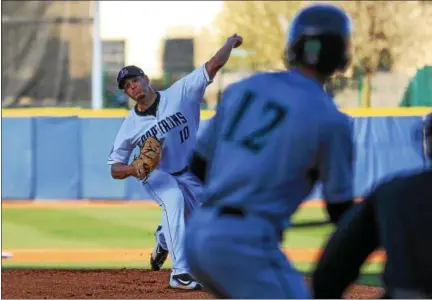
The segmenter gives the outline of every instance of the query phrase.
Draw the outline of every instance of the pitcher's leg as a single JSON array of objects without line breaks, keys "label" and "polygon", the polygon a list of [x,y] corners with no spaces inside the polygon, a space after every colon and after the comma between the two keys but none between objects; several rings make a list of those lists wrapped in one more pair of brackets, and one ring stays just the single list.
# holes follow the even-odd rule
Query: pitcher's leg
[{"label": "pitcher's leg", "polygon": [[184,244],[183,246],[185,224],[184,223],[184,212],[183,201],[177,197],[173,197],[172,199],[167,199],[167,201],[161,200],[163,212],[162,217],[162,231],[171,257],[173,274],[180,274],[189,272],[188,267],[184,258]]},{"label": "pitcher's leg", "polygon": [[172,270],[169,283],[172,288],[176,288],[190,290],[198,290],[202,289],[202,285],[195,281],[190,274],[190,271],[186,256],[184,244],[185,240],[185,227],[184,210],[183,205],[174,206],[172,201],[166,201],[164,205],[164,216],[162,224],[162,228],[165,236],[172,262]]},{"label": "pitcher's leg", "polygon": [[183,246],[185,224],[184,219],[184,201],[183,196],[176,182],[173,182],[173,184],[162,189],[158,186],[148,183],[146,185],[150,195],[160,206],[162,209],[162,230],[172,263],[172,270],[173,274],[187,273],[189,270],[184,258],[184,244]]},{"label": "pitcher's leg", "polygon": [[169,193],[165,193],[163,198],[159,196],[158,201],[160,203],[163,210],[162,221],[162,229],[171,259],[172,263],[172,270],[169,283],[172,288],[175,288],[191,290],[198,290],[203,287],[193,279],[189,273],[189,267],[185,255],[184,243],[185,237],[184,199],[178,188],[170,196]]},{"label": "pitcher's leg", "polygon": [[[151,256],[150,260],[151,268],[156,271],[161,269],[167,257],[168,253],[168,247],[164,233],[160,224],[155,233],[156,244]],[[195,183],[189,185],[181,183],[178,183],[181,191],[183,195],[184,203],[184,216],[186,223],[188,217],[192,211],[194,209],[199,206],[199,202],[194,192],[199,191],[201,187]],[[164,218],[164,216],[161,217]]]}]

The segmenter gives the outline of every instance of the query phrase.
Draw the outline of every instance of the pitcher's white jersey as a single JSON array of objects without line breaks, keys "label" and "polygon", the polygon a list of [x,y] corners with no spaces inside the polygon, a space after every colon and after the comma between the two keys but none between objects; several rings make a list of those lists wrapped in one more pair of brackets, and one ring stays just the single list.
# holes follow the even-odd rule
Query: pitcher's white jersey
[{"label": "pitcher's white jersey", "polygon": [[165,172],[174,173],[184,169],[188,164],[188,160],[191,152],[195,145],[196,139],[196,135],[200,119],[200,103],[206,88],[211,82],[204,64],[185,77],[179,80],[166,90],[158,92],[156,117],[148,112],[141,113],[135,109],[131,110],[122,125],[117,135],[108,160],[108,164],[113,164],[118,162],[128,164],[133,149],[137,146],[142,146],[146,138],[150,136],[154,136],[162,141],[163,145],[162,159],[158,169]]}]

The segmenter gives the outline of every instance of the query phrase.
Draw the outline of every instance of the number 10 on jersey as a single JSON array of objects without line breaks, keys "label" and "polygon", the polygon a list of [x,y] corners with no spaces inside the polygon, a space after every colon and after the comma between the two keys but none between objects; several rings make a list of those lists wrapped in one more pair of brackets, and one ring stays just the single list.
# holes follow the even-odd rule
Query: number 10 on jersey
[{"label": "number 10 on jersey", "polygon": [[180,133],[180,137],[181,143],[183,143],[189,138],[189,134],[190,135],[188,126],[185,126],[184,128],[180,130],[179,135]]}]

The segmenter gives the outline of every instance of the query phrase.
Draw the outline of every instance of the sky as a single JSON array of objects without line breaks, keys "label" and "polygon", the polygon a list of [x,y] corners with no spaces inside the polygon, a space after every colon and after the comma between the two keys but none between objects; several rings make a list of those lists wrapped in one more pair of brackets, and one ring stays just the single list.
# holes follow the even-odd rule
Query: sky
[{"label": "sky", "polygon": [[164,35],[168,28],[178,26],[189,26],[198,29],[211,23],[216,15],[220,10],[222,6],[222,1],[100,1],[100,27],[102,39],[126,38],[127,42],[127,64],[135,64],[141,67],[151,77],[160,77],[160,58],[158,54],[161,39]]}]

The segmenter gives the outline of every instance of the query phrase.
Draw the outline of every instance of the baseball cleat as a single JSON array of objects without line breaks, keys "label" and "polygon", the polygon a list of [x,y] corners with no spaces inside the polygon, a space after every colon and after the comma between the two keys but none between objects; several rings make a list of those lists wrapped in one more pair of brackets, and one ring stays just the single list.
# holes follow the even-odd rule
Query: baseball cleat
[{"label": "baseball cleat", "polygon": [[159,271],[162,267],[167,258],[168,254],[168,250],[165,249],[160,245],[157,234],[161,231],[162,227],[159,225],[156,230],[154,234],[156,242],[156,246],[151,255],[150,260],[151,269],[154,271]]},{"label": "baseball cleat", "polygon": [[168,254],[168,251],[164,249],[159,245],[157,245],[153,251],[150,258],[151,269],[154,271],[159,271],[162,267],[167,258]]},{"label": "baseball cleat", "polygon": [[175,288],[187,290],[202,290],[202,285],[194,280],[190,274],[185,273],[183,274],[173,275],[171,276],[169,284],[171,288]]}]

